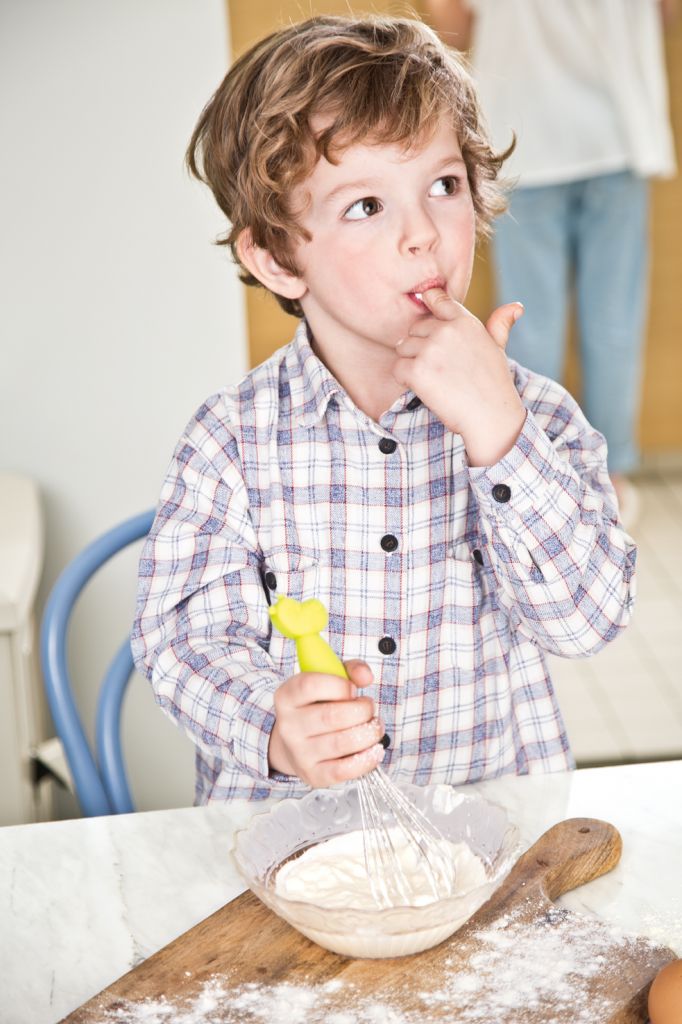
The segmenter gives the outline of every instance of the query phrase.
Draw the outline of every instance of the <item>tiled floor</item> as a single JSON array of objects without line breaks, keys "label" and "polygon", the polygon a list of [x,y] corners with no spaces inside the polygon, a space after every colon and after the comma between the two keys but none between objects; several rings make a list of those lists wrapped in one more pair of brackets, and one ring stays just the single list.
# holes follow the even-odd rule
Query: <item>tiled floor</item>
[{"label": "tiled floor", "polygon": [[639,517],[630,531],[638,545],[637,578],[637,601],[633,620],[623,635],[600,653],[586,660],[550,659],[550,668],[574,753],[579,767],[682,757],[682,470],[649,468],[636,481],[641,504]]}]

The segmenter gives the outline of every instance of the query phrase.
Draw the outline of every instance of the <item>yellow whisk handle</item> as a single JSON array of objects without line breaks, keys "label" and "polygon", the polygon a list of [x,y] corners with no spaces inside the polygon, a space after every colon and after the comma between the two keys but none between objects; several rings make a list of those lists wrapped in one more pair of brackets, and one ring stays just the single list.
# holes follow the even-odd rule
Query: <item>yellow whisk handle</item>
[{"label": "yellow whisk handle", "polygon": [[344,678],[348,678],[344,665],[329,645],[319,634],[320,630],[324,629],[328,622],[328,612],[322,603],[316,598],[301,602],[280,595],[276,603],[268,609],[270,618],[275,628],[288,638],[295,640],[298,660],[301,671],[330,674]]},{"label": "yellow whisk handle", "polygon": [[343,664],[327,642],[318,635],[307,635],[296,640],[297,656],[301,671],[306,672],[326,673],[344,678],[349,677]]}]

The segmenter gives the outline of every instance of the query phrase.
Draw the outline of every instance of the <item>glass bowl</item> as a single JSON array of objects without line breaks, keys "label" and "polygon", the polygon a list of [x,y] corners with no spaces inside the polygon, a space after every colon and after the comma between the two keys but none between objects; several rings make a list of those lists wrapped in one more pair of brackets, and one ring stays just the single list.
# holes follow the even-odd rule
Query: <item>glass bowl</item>
[{"label": "glass bowl", "polygon": [[505,810],[475,795],[468,795],[447,785],[419,786],[399,783],[399,787],[436,826],[447,840],[466,843],[485,865],[487,881],[475,889],[422,906],[406,906],[383,909],[332,909],[281,897],[275,890],[275,876],[282,863],[301,851],[324,840],[362,827],[357,784],[351,783],[341,788],[314,790],[299,799],[285,799],[266,812],[255,816],[246,828],[236,833],[233,853],[239,869],[250,889],[273,911],[318,945],[345,956],[372,958],[394,957],[423,951],[443,941],[461,927],[494,892],[507,875],[519,853],[518,828],[509,822]]}]

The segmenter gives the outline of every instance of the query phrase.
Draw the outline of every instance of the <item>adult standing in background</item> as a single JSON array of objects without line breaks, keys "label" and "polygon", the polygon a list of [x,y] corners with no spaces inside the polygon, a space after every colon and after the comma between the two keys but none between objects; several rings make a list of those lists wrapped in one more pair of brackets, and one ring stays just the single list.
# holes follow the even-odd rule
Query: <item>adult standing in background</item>
[{"label": "adult standing in background", "polygon": [[582,374],[582,405],[590,422],[606,436],[610,471],[626,526],[636,517],[636,492],[625,476],[640,461],[636,439],[648,286],[649,178],[673,176],[675,160],[668,110],[662,26],[673,21],[677,0],[425,0],[427,14],[447,44],[472,52],[473,71],[495,146],[506,149],[514,131],[518,146],[504,167],[515,184],[509,212],[498,220],[492,242],[499,304],[520,300],[526,311],[513,330],[507,352],[522,364],[559,381],[563,373],[568,305],[574,288]]}]

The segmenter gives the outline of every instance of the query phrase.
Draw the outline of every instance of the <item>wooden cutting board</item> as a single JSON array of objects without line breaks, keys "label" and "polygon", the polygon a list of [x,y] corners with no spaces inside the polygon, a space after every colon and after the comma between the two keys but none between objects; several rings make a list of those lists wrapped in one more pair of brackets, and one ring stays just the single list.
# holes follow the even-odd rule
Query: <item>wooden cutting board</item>
[{"label": "wooden cutting board", "polygon": [[108,1021],[137,1023],[143,1019],[141,1001],[167,1000],[176,1006],[174,1015],[154,1018],[220,1024],[278,1024],[431,1024],[437,1022],[479,1024],[631,1024],[646,1021],[646,996],[653,977],[676,954],[639,938],[622,936],[604,922],[559,908],[552,902],[560,895],[610,871],[619,861],[622,845],[620,835],[612,825],[593,819],[575,818],[554,825],[520,858],[502,886],[463,928],[435,948],[413,956],[382,960],[355,960],[330,953],[306,939],[247,892],[192,928],[64,1019],[70,1024],[93,1024]]}]

